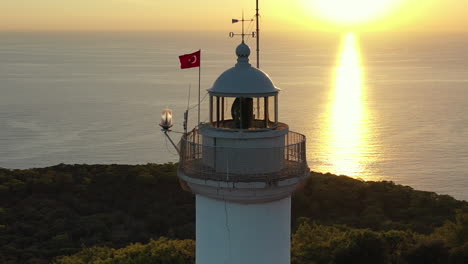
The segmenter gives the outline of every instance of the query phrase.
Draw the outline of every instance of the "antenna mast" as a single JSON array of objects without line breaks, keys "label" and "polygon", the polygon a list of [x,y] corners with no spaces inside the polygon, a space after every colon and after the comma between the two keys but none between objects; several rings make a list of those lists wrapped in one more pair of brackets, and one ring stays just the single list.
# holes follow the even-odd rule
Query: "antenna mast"
[{"label": "antenna mast", "polygon": [[259,0],[256,0],[256,54],[257,58],[256,60],[257,68],[260,68],[259,55],[260,50],[259,47],[260,36],[259,33]]}]

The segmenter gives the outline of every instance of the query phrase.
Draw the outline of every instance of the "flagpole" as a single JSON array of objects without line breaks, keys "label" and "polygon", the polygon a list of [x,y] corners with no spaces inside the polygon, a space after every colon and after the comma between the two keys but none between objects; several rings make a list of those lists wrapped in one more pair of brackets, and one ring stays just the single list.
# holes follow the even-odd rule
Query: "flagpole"
[{"label": "flagpole", "polygon": [[[197,127],[200,123],[200,105],[201,101],[200,103],[201,97],[200,98],[201,82],[201,64],[200,62],[199,70],[199,74],[198,78],[199,76],[198,85],[198,120]],[[200,53],[201,55],[201,49],[199,49]],[[201,60],[201,56],[200,54],[200,58]]]}]

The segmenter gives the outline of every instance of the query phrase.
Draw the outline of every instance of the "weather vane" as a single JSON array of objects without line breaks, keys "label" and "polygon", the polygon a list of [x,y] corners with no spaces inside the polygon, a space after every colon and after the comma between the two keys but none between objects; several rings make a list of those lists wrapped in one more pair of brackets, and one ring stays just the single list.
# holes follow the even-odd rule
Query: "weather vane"
[{"label": "weather vane", "polygon": [[255,20],[253,19],[244,19],[244,12],[242,12],[242,19],[232,19],[232,23],[242,22],[242,32],[241,34],[237,34],[233,32],[230,32],[229,35],[232,38],[239,35],[242,37],[242,42],[244,42],[244,37],[247,36],[255,37],[255,32],[251,32],[250,34],[246,34],[244,30],[244,22],[247,21],[253,22]]}]

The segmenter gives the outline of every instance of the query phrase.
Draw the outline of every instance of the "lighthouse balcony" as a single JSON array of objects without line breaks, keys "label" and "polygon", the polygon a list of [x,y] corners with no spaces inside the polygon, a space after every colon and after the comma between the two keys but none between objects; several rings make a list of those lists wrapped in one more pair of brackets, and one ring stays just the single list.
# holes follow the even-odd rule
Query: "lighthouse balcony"
[{"label": "lighthouse balcony", "polygon": [[273,185],[279,182],[296,178],[304,178],[309,174],[309,170],[306,159],[306,139],[304,135],[295,132],[287,131],[281,139],[280,144],[258,146],[250,145],[248,140],[228,146],[224,145],[217,145],[215,141],[209,140],[201,134],[199,130],[194,130],[182,138],[179,144],[180,154],[179,172],[186,177],[199,180],[233,183],[247,183],[262,182],[268,185]]}]

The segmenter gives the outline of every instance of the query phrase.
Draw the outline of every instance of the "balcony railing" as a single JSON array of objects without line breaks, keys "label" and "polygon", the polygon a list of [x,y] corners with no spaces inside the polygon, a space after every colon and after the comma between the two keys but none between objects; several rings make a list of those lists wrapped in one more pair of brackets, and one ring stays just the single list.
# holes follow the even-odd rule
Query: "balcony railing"
[{"label": "balcony railing", "polygon": [[180,152],[180,159],[179,168],[186,176],[198,179],[231,182],[265,182],[272,183],[283,180],[303,176],[309,173],[309,169],[306,160],[306,139],[304,135],[290,131],[285,136],[283,146],[251,148],[211,146],[203,142],[203,137],[199,134],[198,130],[194,130],[182,138],[179,144]]}]

